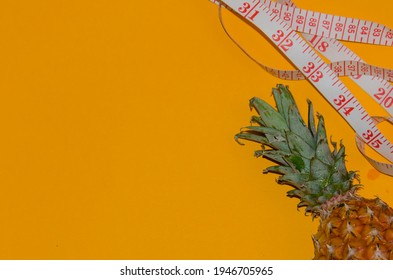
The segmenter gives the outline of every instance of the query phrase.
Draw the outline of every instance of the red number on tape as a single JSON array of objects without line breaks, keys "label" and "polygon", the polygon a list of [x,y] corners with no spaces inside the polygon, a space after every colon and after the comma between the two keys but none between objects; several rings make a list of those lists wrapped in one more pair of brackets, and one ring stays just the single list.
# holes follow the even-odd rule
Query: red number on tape
[{"label": "red number on tape", "polygon": [[338,31],[343,31],[343,24],[341,23],[336,23],[336,25],[335,30]]},{"label": "red number on tape", "polygon": [[344,109],[343,107],[344,114],[345,116],[349,116],[352,111],[353,111],[354,107],[345,107]]},{"label": "red number on tape", "polygon": [[319,82],[322,77],[323,79],[323,73],[320,71],[316,71],[316,73],[311,76],[310,79],[315,82]]},{"label": "red number on tape", "polygon": [[338,98],[337,98],[333,100],[336,105],[340,107],[346,100],[346,99],[344,95],[339,95]]},{"label": "red number on tape", "polygon": [[272,35],[272,39],[277,42],[278,40],[279,42],[284,35],[285,35],[283,31],[281,30],[277,30],[276,34],[274,34]]},{"label": "red number on tape", "polygon": [[376,28],[375,30],[374,28],[373,36],[380,36],[381,34],[381,29]]},{"label": "red number on tape", "polygon": [[375,140],[370,143],[373,147],[377,149],[381,147],[379,146],[383,143],[378,139]]},{"label": "red number on tape", "polygon": [[326,29],[327,30],[331,29],[330,28],[330,26],[331,22],[327,20],[324,20],[322,23],[322,27]]},{"label": "red number on tape", "polygon": [[293,47],[293,41],[289,39],[286,39],[280,46],[281,49],[286,52],[292,45]]},{"label": "red number on tape", "polygon": [[386,92],[384,88],[378,88],[378,92],[374,94],[374,96],[377,100],[381,100],[385,94]]},{"label": "red number on tape", "polygon": [[303,71],[306,73],[310,73],[312,70],[313,68],[314,70],[315,66],[313,62],[310,62],[307,64],[308,65],[303,67]]},{"label": "red number on tape", "polygon": [[239,7],[238,10],[240,13],[247,13],[251,7],[251,4],[247,2],[244,2],[242,7]]},{"label": "red number on tape", "polygon": [[374,135],[374,134],[371,130],[367,130],[365,134],[364,132],[362,135],[365,140],[370,140]]},{"label": "red number on tape", "polygon": [[305,23],[304,22],[304,16],[300,15],[298,15],[296,21],[296,23],[301,24]]},{"label": "red number on tape", "polygon": [[292,14],[288,12],[285,12],[284,15],[284,20],[289,21],[291,20],[292,16]]},{"label": "red number on tape", "polygon": [[314,27],[317,25],[317,23],[316,25],[317,19],[315,18],[310,18],[309,25],[309,26]]},{"label": "red number on tape", "polygon": [[348,26],[348,33],[355,33],[356,29],[356,25],[351,24],[351,25]]}]

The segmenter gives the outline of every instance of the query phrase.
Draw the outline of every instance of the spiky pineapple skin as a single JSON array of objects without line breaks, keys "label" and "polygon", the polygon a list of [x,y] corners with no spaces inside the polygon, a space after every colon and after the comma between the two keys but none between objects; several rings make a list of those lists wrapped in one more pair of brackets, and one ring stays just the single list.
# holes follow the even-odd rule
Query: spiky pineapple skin
[{"label": "spiky pineapple skin", "polygon": [[315,260],[389,260],[393,259],[393,209],[381,200],[379,198],[369,199],[359,196],[356,193],[347,195],[342,199],[338,199],[321,212],[320,219],[320,224],[317,233],[313,236]]},{"label": "spiky pineapple skin", "polygon": [[273,90],[273,94],[276,104],[276,109],[260,99],[254,98],[250,100],[250,107],[258,112],[259,116],[252,116],[252,123],[258,124],[243,128],[235,137],[236,140],[242,139],[259,143],[263,146],[255,154],[278,164],[264,169],[265,174],[269,172],[279,174],[277,183],[291,185],[293,189],[287,192],[287,196],[299,198],[298,208],[305,207],[305,212],[320,220],[317,232],[312,238],[314,245],[314,260],[379,259],[393,259],[393,209],[380,199],[367,199],[357,194],[361,185],[354,183],[360,179],[355,171],[347,171],[345,164],[345,147],[340,143],[339,149],[334,141],[330,143],[334,146],[333,152],[329,147],[322,115],[318,115],[318,126],[315,121],[312,104],[309,102],[308,124],[305,123],[299,112],[293,97],[287,86],[278,85]]}]

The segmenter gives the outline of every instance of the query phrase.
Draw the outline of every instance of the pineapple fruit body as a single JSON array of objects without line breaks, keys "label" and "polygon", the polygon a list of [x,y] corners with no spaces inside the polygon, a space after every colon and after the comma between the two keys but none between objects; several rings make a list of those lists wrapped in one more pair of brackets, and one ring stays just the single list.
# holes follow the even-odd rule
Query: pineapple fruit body
[{"label": "pineapple fruit body", "polygon": [[242,139],[257,142],[261,144],[262,149],[255,152],[256,157],[261,156],[277,164],[267,168],[264,172],[270,172],[279,174],[278,183],[290,185],[294,188],[287,192],[288,197],[297,197],[300,201],[297,208],[304,207],[306,213],[311,214],[313,218],[319,218],[320,224],[317,232],[312,238],[314,245],[314,259],[393,259],[393,209],[378,198],[374,199],[367,199],[358,195],[357,192],[360,187],[357,172],[347,171],[345,164],[345,147],[332,141],[333,151],[328,144],[323,116],[318,115],[318,124],[315,120],[312,103],[308,101],[309,108],[307,125],[300,114],[298,108],[288,87],[279,84],[272,92],[276,103],[276,109],[264,101],[258,98],[252,98],[249,106],[257,111],[259,115],[252,117],[252,124],[244,128],[234,137],[238,142]]},{"label": "pineapple fruit body", "polygon": [[318,231],[313,237],[315,251],[315,255],[314,259],[336,259],[340,260],[347,259],[393,259],[393,227],[392,223],[393,211],[389,206],[379,199],[368,199],[352,194],[339,202],[332,205],[321,214]]}]

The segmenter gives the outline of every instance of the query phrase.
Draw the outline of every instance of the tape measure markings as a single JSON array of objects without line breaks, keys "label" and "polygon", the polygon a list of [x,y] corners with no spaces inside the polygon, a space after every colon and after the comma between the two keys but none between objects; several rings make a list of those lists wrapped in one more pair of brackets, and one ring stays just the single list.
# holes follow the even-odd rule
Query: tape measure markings
[{"label": "tape measure markings", "polygon": [[[383,93],[385,92],[384,88],[378,88],[378,83],[383,85],[383,86],[391,89],[389,91],[380,102],[380,104],[387,101],[389,95],[393,89],[388,82],[375,77],[367,77],[360,76],[356,77],[351,78],[362,87],[368,94],[372,95],[365,85],[369,85],[371,80],[374,86],[370,88],[377,88],[379,92]],[[379,162],[369,157],[365,152],[364,143],[357,134],[356,136],[356,143],[359,150],[369,163],[375,168],[379,171],[385,174],[389,175],[393,175],[393,165],[385,163]],[[341,50],[347,48],[339,42],[335,40],[332,40],[336,46],[339,46],[338,52],[338,57],[335,58],[339,60],[343,58],[341,53],[340,55]],[[361,59],[354,53],[350,49],[346,49],[345,53],[355,60],[360,61]],[[370,71],[369,75],[376,75],[381,74],[377,67],[373,67],[368,64]],[[316,37],[320,39],[314,44],[317,45],[321,41],[322,37],[315,36],[311,39],[308,34],[304,34],[305,38],[312,42]],[[382,74],[385,79],[387,75],[390,79],[393,76],[388,74],[382,68]],[[289,0],[288,3],[293,6],[295,4]],[[385,102],[385,107],[390,107],[391,102],[389,106]],[[387,142],[386,137],[383,141],[383,144]],[[379,144],[376,141],[374,145]],[[283,2],[282,0],[278,0],[279,2]],[[392,96],[390,97],[392,101],[393,102]],[[360,104],[355,105],[360,107]],[[363,66],[363,72],[365,69]],[[376,93],[374,97],[377,97]],[[324,43],[326,44],[326,42],[321,42]],[[373,70],[375,70],[373,74]]]},{"label": "tape measure markings", "polygon": [[[300,9],[293,5],[284,5],[278,2],[272,2],[268,0],[264,0],[260,1],[256,0],[251,1],[256,8],[260,2],[261,3],[274,13],[285,20],[295,30],[301,32],[308,33],[324,37],[328,37],[337,39],[363,43],[387,45],[392,46],[393,44],[393,30],[381,24],[370,21],[353,18],[349,18],[341,16]],[[247,9],[248,13],[244,17],[251,20],[260,12],[248,7],[249,3],[242,7],[242,10]],[[219,0],[209,0],[216,4],[220,4]],[[225,0],[221,2],[225,7],[229,8],[231,7],[225,4]],[[322,15],[325,18],[320,23]],[[352,22],[347,25],[348,19]],[[308,26],[308,30],[306,30],[306,25]],[[330,33],[326,35],[326,31]],[[381,41],[385,38],[384,42]],[[372,34],[372,40],[370,37]]]},{"label": "tape measure markings", "polygon": [[[314,44],[315,38],[307,34],[302,35],[311,42],[310,43],[331,61],[349,58],[356,61],[357,64],[355,68],[352,68],[352,72],[356,70],[359,74],[367,75],[371,75],[374,77],[353,77],[353,80],[358,84],[389,113],[393,115],[393,110],[390,109],[392,104],[389,102],[384,103],[383,98],[381,101],[381,94],[389,93],[383,96],[386,98],[392,92],[393,88],[388,82],[382,79],[393,80],[393,70],[381,68],[365,64],[356,54],[339,42],[335,40],[326,38],[320,39]],[[324,44],[324,48],[321,48],[321,44]],[[338,66],[340,66],[341,62],[337,62]],[[338,75],[345,75],[342,73],[338,73]],[[356,62],[351,62],[352,66]],[[383,78],[378,80],[376,77]],[[333,49],[338,47],[338,50]],[[346,67],[342,68],[346,70]],[[370,87],[370,81],[372,86]],[[382,92],[378,94],[381,90]]]},{"label": "tape measure markings", "polygon": [[[388,82],[393,82],[393,70],[379,67],[371,65],[358,61],[352,60],[347,60],[332,62],[328,64],[333,72],[339,77],[344,76],[348,76],[353,78],[354,80],[362,78],[361,76],[370,76],[370,80],[380,79],[379,83],[389,89],[389,93],[392,90],[392,86]],[[260,65],[261,67],[272,75],[279,78],[287,80],[301,80],[305,79],[302,73],[298,70],[280,70],[268,67],[264,65]],[[381,94],[374,93],[378,103],[381,103],[382,101],[378,95],[383,95]],[[301,52],[306,54],[306,51],[311,51],[309,46]]]},{"label": "tape measure markings", "polygon": [[[380,171],[389,175],[393,174],[391,170],[393,165],[384,163],[377,162],[366,155],[364,149],[364,142],[388,159],[392,161],[393,146],[377,128],[373,120],[357,100],[341,82],[337,77],[337,73],[333,72],[331,68],[333,64],[328,65],[324,63],[308,44],[297,35],[286,22],[277,18],[277,11],[275,10],[267,14],[271,16],[270,22],[274,21],[280,25],[288,28],[281,29],[277,29],[275,34],[268,34],[269,28],[263,29],[259,25],[255,23],[265,34],[269,36],[285,55],[290,58],[290,49],[293,45],[294,40],[304,48],[303,53],[307,52],[314,61],[309,61],[313,64],[303,65],[302,69],[295,63],[298,67],[308,74],[307,78],[314,84],[331,104],[337,105],[336,109],[353,128],[358,133],[356,139],[358,147],[361,152],[370,163]],[[385,88],[379,86],[377,94],[372,95],[368,92],[372,96],[384,107],[391,107],[393,99],[390,95],[393,89],[389,83],[378,77],[393,77],[392,71],[386,69],[368,65],[362,62],[358,56],[339,42],[332,40],[338,48],[337,56],[343,56],[342,50],[348,56],[355,61],[339,61],[343,66],[344,75],[352,75],[355,82],[368,80],[382,84],[390,90],[386,93]],[[367,21],[363,21],[362,31],[370,29],[373,29],[373,39],[372,43],[376,44],[376,36],[379,40],[378,44],[382,43],[383,33],[386,39],[383,44],[387,45],[393,36],[390,29],[386,30],[386,26],[371,23],[368,28]],[[318,87],[316,83],[321,79],[325,79],[327,73],[333,81],[333,85],[343,92],[331,101],[331,97],[322,90],[323,86]],[[358,40],[357,37],[360,22],[355,19],[351,19],[349,26],[349,33],[355,33],[355,38],[348,35],[347,40]],[[246,16],[249,21],[253,21],[260,11],[256,8],[260,2],[259,0],[254,6],[250,8]],[[338,17],[339,20],[334,24],[341,28],[336,28],[335,31],[341,31],[346,30],[348,18],[344,18],[344,23],[341,22],[341,17]],[[321,37],[314,43],[314,47],[320,44],[319,48],[325,51],[330,45],[325,42],[320,43],[322,38]],[[274,69],[261,65],[264,69],[273,74],[277,73],[279,75],[288,72]],[[361,66],[363,72],[367,71],[366,66],[369,72],[365,74],[378,76],[363,77],[360,73]],[[316,21],[314,12],[311,17],[313,22],[319,26],[320,14]],[[259,6],[265,13],[270,11],[263,3]],[[359,119],[363,121],[363,124],[355,122],[351,119]],[[367,34],[367,41],[370,42],[369,39],[371,32],[362,32]],[[295,70],[290,75],[292,79],[295,75]],[[291,17],[290,23],[292,26],[294,17]],[[249,4],[245,2],[244,4],[247,9]],[[318,37],[313,36],[311,42]],[[315,32],[310,27],[309,32]],[[282,29],[289,33],[285,35]],[[295,77],[300,78],[299,72]],[[318,27],[314,30],[318,34]],[[322,64],[316,66],[314,62]],[[236,11],[241,15],[241,10]],[[358,41],[363,42],[363,37]],[[282,5],[280,11],[282,14]],[[355,22],[357,26],[352,25]],[[336,33],[335,37],[339,38]]]},{"label": "tape measure markings", "polygon": [[[283,30],[287,31],[291,29],[283,20],[273,17],[273,13],[269,13],[269,9],[263,4],[253,6],[245,10],[237,5],[236,0],[227,0],[225,2],[235,11],[244,17],[245,13],[249,14],[258,7],[260,12],[251,19],[247,19],[252,22],[259,28],[277,45],[278,38],[286,36],[291,44],[285,48],[280,48],[283,53],[291,60],[325,97],[336,109],[342,115],[358,134],[362,136],[364,141],[370,143],[373,148],[387,158],[392,161],[391,149],[392,147],[389,141],[384,141],[386,138],[375,126],[363,121],[368,115],[365,110],[359,110],[358,102],[354,102],[355,98],[344,85],[316,53],[313,49],[310,49],[310,54],[307,60],[303,60],[298,54],[298,49],[301,49],[302,45],[298,43],[297,37],[304,41],[296,32],[291,32],[287,35]],[[340,106],[347,101],[347,107]],[[265,16],[261,16],[264,12]]]},{"label": "tape measure markings", "polygon": [[[389,46],[393,45],[393,30],[381,24],[370,21],[353,18],[350,18],[301,9],[298,8],[294,5],[284,5],[277,2],[272,2],[268,0],[262,0],[262,4],[262,5],[266,4],[267,8],[287,21],[294,30],[301,32],[309,33],[324,37],[329,37],[341,40],[373,44],[389,45]],[[260,11],[255,11],[251,15],[252,10],[248,8],[249,3],[244,5],[242,9],[248,9],[248,14],[244,17],[253,19]],[[257,6],[261,1],[252,0],[253,6]],[[214,0],[209,0],[216,4],[220,4],[220,1]],[[320,21],[322,16],[325,16],[321,24]],[[225,1],[222,1],[225,7],[230,7],[225,5]],[[351,20],[350,24],[347,25],[348,20]],[[330,33],[327,36],[325,30]],[[308,26],[308,30],[306,30],[306,25]],[[319,31],[321,27],[323,30]],[[385,38],[384,42],[381,41]],[[370,37],[372,34],[372,40]]]},{"label": "tape measure markings", "polygon": [[[346,47],[344,52],[340,51],[345,47],[342,44],[339,49],[336,51],[333,49],[338,47],[338,43],[332,44],[327,43],[325,46],[326,47],[322,53],[327,58],[332,61],[338,59],[343,59],[350,58],[358,62],[353,61],[351,65],[356,65],[351,70],[363,75],[371,75],[374,77],[353,77],[353,80],[360,86],[389,113],[393,115],[393,108],[391,102],[383,103],[384,100],[380,98],[382,97],[386,98],[389,96],[386,93],[390,94],[392,92],[393,88],[386,80],[393,80],[393,70],[381,68],[365,64],[358,56],[348,49]],[[342,70],[346,69],[348,68],[344,67],[343,68],[344,62],[337,62],[335,66],[342,66]],[[318,44],[321,44],[321,39],[315,46],[318,50],[322,50],[318,46]],[[311,37],[306,34],[303,35],[307,39]],[[342,71],[339,71],[339,75],[343,75]],[[322,42],[333,40],[331,39],[326,39],[327,40]],[[378,79],[377,77],[381,78],[383,79]],[[340,68],[335,68],[338,70]]]},{"label": "tape measure markings", "polygon": [[[292,70],[278,70],[274,69],[272,72],[267,70],[273,68],[265,67],[261,66],[270,73],[278,77],[286,79],[290,77],[294,77],[293,73],[288,71],[294,71]],[[337,52],[341,52],[343,48],[347,55],[349,55],[349,58],[353,60],[360,60],[360,58],[348,48],[347,48],[337,40],[332,40],[333,43],[339,46]],[[312,39],[306,38],[309,42],[313,43],[314,47],[317,47],[319,51],[326,51],[326,46],[328,46],[327,42],[323,42],[322,45],[317,46],[319,42],[323,37],[315,35]],[[379,73],[379,67],[373,66],[374,68],[375,74],[371,73],[362,73],[368,75],[375,75],[384,79],[388,79],[385,77],[390,74],[389,80],[393,79],[393,72],[390,70],[388,70],[387,74],[383,74]],[[339,76],[343,76],[347,75],[352,76],[357,74],[338,73]],[[220,1],[214,0],[209,0],[215,3],[217,3]],[[359,68],[355,68],[351,71],[359,71]],[[297,79],[301,79],[300,75],[296,75]],[[317,42],[314,42],[315,38],[319,38]],[[387,69],[381,68],[383,73]],[[227,7],[232,10],[232,9],[223,3],[223,5]],[[271,5],[271,2],[265,0],[264,3],[269,2]],[[281,71],[286,71],[289,73],[284,73]],[[282,7],[285,5],[281,5],[281,9]],[[301,9],[298,11],[302,11]],[[329,58],[332,60],[335,60],[333,59]],[[283,1],[278,1],[281,2]],[[296,71],[298,70],[293,70]],[[340,71],[335,71],[338,72]],[[293,6],[293,2],[292,3]]]},{"label": "tape measure markings", "polygon": [[[328,37],[343,40],[373,44],[392,45],[393,31],[385,26],[378,23],[354,18],[350,18],[306,10],[303,10],[293,6],[283,5],[279,3],[266,0],[265,3],[268,3],[269,8],[280,17],[285,19],[291,26],[296,31],[313,34],[324,37]],[[306,12],[304,16],[301,13],[302,11]],[[323,16],[324,19],[321,23],[321,18]],[[283,11],[283,6],[285,6],[285,11]],[[296,16],[297,21],[293,21]],[[384,42],[381,41],[385,38]]]}]

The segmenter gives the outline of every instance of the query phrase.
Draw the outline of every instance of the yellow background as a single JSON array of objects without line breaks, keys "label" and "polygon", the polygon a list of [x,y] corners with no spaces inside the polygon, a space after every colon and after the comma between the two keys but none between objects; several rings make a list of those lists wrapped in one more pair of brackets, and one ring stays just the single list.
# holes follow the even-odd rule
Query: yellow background
[{"label": "yellow background", "polygon": [[[275,175],[263,175],[261,171],[270,163],[252,156],[257,144],[238,145],[232,138],[240,127],[247,125],[252,114],[248,108],[248,100],[256,95],[272,103],[271,88],[278,83],[287,83],[295,95],[302,110],[306,114],[306,98],[311,98],[318,112],[325,115],[328,132],[337,141],[343,139],[347,147],[349,169],[359,170],[365,188],[360,192],[369,198],[377,195],[393,205],[393,178],[378,173],[362,158],[354,144],[354,133],[308,82],[281,81],[264,72],[241,52],[226,36],[219,23],[216,6],[207,0],[191,1],[54,1],[1,1],[0,10],[0,249],[0,259],[310,259],[313,255],[311,236],[319,224],[296,209],[297,200],[285,197],[288,187],[275,184]],[[390,1],[369,2],[332,0],[324,1],[299,0],[295,3],[302,8],[377,21],[393,27],[393,20],[389,11]],[[252,54],[267,65],[285,69],[292,67],[267,41],[243,22],[229,13],[224,11],[224,20],[232,35]],[[391,48],[347,43],[367,62],[391,69]],[[343,79],[372,114],[384,114],[366,95],[347,79]]]}]

